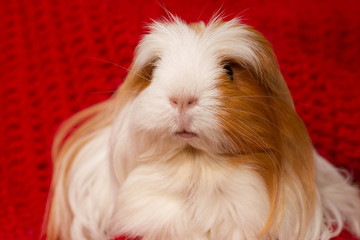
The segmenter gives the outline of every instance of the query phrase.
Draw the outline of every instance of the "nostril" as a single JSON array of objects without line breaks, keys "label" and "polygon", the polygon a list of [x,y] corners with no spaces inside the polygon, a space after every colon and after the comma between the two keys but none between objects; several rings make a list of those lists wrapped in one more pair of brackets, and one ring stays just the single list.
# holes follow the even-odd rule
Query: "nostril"
[{"label": "nostril", "polygon": [[188,101],[187,105],[190,107],[192,107],[196,105],[197,103],[197,99],[193,98],[189,100]]},{"label": "nostril", "polygon": [[170,98],[170,103],[173,107],[177,107],[178,103],[178,100],[174,98]]}]

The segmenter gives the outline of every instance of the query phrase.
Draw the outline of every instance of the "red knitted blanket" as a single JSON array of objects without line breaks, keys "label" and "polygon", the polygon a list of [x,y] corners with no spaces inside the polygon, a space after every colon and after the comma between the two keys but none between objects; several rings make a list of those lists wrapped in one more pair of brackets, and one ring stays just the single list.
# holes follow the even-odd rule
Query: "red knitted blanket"
[{"label": "red knitted blanket", "polygon": [[[164,7],[188,21],[208,20],[212,14],[221,7],[229,17],[242,15],[243,21],[259,30],[272,42],[285,78],[293,95],[297,110],[307,126],[315,146],[319,152],[337,166],[347,169],[359,183],[360,179],[360,2],[344,0],[291,1],[253,0],[224,0],[222,5],[215,1],[197,0],[130,1],[112,0],[36,0],[32,1],[12,0],[0,0],[0,188],[0,239],[39,239],[44,210],[51,177],[52,166],[50,152],[53,137],[60,123],[81,109],[108,98],[121,83],[127,71],[115,64],[128,67],[131,62],[134,48],[143,33],[146,22],[166,15]],[[345,231],[339,239],[354,239]]]}]

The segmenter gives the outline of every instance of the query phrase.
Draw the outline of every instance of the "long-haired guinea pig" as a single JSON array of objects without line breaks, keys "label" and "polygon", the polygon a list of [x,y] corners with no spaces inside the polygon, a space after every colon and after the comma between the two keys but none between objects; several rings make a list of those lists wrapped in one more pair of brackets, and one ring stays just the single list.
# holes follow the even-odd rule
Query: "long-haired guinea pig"
[{"label": "long-haired guinea pig", "polygon": [[258,32],[237,20],[225,21],[214,19],[207,24],[203,22],[188,24],[174,17],[170,20],[154,22],[137,47],[134,60],[123,84],[109,100],[89,108],[79,113],[65,123],[56,137],[53,148],[54,172],[45,225],[47,239],[75,240],[90,239],[108,239],[118,236],[151,240],[324,240],[337,236],[344,227],[360,238],[360,203],[359,190],[351,184],[348,176],[342,173],[316,153],[304,124],[295,111],[293,102],[269,42]]}]

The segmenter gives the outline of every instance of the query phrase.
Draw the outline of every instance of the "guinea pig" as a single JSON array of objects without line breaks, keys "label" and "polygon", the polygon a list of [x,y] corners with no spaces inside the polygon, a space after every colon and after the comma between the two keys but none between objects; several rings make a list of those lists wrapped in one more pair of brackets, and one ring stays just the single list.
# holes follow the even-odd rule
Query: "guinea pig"
[{"label": "guinea pig", "polygon": [[260,33],[236,19],[225,21],[215,17],[207,24],[202,22],[188,24],[173,16],[170,20],[154,21],[136,49],[134,60],[124,82],[110,99],[82,111],[63,124],[54,141],[53,150],[54,170],[45,223],[46,238],[54,240],[110,239],[119,236],[149,240],[326,240],[336,236],[345,228],[360,238],[360,200],[359,189],[352,185],[348,175],[341,172],[316,153],[304,124],[297,114],[289,91],[280,71],[271,45]]}]

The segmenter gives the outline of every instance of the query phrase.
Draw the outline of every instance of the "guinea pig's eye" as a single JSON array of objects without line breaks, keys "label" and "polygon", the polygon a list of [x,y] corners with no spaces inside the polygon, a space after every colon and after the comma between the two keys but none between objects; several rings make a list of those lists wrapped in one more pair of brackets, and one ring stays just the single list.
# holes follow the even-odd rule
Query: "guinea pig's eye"
[{"label": "guinea pig's eye", "polygon": [[223,68],[226,70],[226,74],[229,76],[231,81],[234,81],[233,71],[230,64],[228,63],[226,63]]}]

